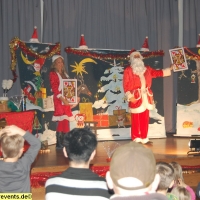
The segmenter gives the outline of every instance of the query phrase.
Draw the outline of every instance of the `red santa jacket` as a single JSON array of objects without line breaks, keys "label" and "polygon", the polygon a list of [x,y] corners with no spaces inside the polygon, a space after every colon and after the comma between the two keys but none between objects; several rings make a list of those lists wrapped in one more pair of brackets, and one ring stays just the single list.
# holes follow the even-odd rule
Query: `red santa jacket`
[{"label": "red santa jacket", "polygon": [[70,105],[63,105],[61,100],[59,99],[62,95],[62,77],[58,74],[60,73],[54,72],[50,72],[49,76],[51,89],[53,93],[54,109],[54,115],[53,113],[52,121],[61,121],[65,119],[69,120],[70,121],[74,121],[74,118],[71,111]]},{"label": "red santa jacket", "polygon": [[[131,65],[124,70],[123,82],[123,86],[125,94],[129,103],[129,111],[132,113],[140,113],[146,110],[146,109],[151,110],[155,107],[154,106],[153,93],[151,89],[152,82],[152,78],[167,76],[171,75],[171,71],[169,68],[162,70],[157,70],[153,69],[149,66],[146,66],[146,70],[143,75],[138,75],[134,74]],[[131,102],[130,99],[132,97],[136,98],[134,102]]]}]

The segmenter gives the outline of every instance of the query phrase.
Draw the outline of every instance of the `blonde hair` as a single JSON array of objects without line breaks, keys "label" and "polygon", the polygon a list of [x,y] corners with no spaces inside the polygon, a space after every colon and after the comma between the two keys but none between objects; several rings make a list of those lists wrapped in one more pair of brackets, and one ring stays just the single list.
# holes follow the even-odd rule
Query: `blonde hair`
[{"label": "blonde hair", "polygon": [[[64,60],[61,58],[63,62],[63,67],[61,73],[62,78],[67,78],[68,75],[65,68]],[[58,72],[56,66],[56,61],[58,58],[52,63],[50,71],[57,72]]]},{"label": "blonde hair", "polygon": [[182,169],[181,165],[175,162],[170,162],[172,163],[168,163],[173,167],[174,171],[174,181],[175,185],[178,185],[179,183],[179,179],[181,179],[184,183],[183,172],[182,174]]},{"label": "blonde hair", "polygon": [[171,192],[173,194],[180,200],[191,200],[191,196],[188,190],[184,187],[181,186],[177,186],[173,188]]},{"label": "blonde hair", "polygon": [[172,182],[174,179],[174,170],[172,166],[165,162],[157,162],[156,165],[156,171],[160,176],[160,182],[158,186],[157,191],[163,190],[167,190],[170,186]]},{"label": "blonde hair", "polygon": [[1,148],[3,155],[4,158],[13,158],[17,156],[20,152],[21,148],[22,149],[24,145],[24,139],[21,135],[17,134],[9,136],[6,132],[1,135],[0,144],[1,144]]}]

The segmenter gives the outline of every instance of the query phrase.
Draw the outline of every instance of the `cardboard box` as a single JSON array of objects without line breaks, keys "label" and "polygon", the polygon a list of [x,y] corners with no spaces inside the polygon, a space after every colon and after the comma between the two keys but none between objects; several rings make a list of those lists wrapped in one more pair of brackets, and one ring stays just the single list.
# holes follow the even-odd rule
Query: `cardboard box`
[{"label": "cardboard box", "polygon": [[46,92],[46,88],[40,88],[40,90],[42,93],[42,97],[43,99],[47,98]]},{"label": "cardboard box", "polygon": [[117,116],[115,115],[109,115],[109,124],[112,128],[112,126],[117,126]]},{"label": "cardboard box", "polygon": [[125,119],[124,124],[127,125],[131,125],[131,113],[126,113],[125,115]]},{"label": "cardboard box", "polygon": [[85,121],[93,121],[93,114],[92,103],[90,102],[86,102],[88,103],[79,103],[79,110],[81,114],[85,114]]},{"label": "cardboard box", "polygon": [[126,113],[126,109],[116,109],[118,110],[113,110],[113,115],[125,115]]}]

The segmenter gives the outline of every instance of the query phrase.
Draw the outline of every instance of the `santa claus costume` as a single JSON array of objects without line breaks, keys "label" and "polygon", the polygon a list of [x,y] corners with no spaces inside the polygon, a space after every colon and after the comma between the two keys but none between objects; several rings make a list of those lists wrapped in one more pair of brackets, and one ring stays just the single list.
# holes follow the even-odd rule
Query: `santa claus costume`
[{"label": "santa claus costume", "polygon": [[[64,69],[64,60],[62,56],[58,55],[54,55],[52,58],[52,64],[53,62],[49,76],[51,89],[53,93],[54,109],[54,113],[52,119],[52,121],[54,121],[58,122],[57,126],[56,135],[57,142],[56,143],[56,148],[63,148],[62,143],[63,134],[69,132],[69,121],[74,121],[74,117],[71,111],[71,106],[68,104],[64,103],[65,99],[62,95],[62,81],[63,77],[65,79],[70,77],[67,74]],[[59,70],[60,67],[63,70]],[[61,59],[58,61],[56,60]]]},{"label": "santa claus costume", "polygon": [[124,71],[123,82],[123,86],[125,94],[127,98],[129,109],[130,114],[131,113],[131,139],[137,142],[146,143],[150,140],[147,138],[149,121],[149,110],[151,110],[155,107],[152,90],[151,91],[152,79],[154,78],[167,76],[171,75],[171,67],[163,70],[157,70],[153,69],[149,66],[145,66],[142,60],[143,58],[139,52],[132,50],[130,53],[130,57],[131,65],[127,67]]}]

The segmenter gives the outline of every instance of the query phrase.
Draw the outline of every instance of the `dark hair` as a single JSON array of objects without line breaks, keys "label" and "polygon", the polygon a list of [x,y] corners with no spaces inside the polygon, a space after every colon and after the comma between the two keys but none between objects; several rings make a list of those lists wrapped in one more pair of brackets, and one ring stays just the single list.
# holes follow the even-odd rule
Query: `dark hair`
[{"label": "dark hair", "polygon": [[160,182],[158,186],[157,190],[167,190],[170,186],[170,185],[174,179],[174,170],[172,166],[165,162],[160,162],[156,163],[156,171],[160,176]]},{"label": "dark hair", "polygon": [[84,128],[75,128],[66,134],[65,133],[64,140],[64,146],[66,149],[68,156],[69,161],[80,162],[88,162],[91,155],[94,150],[96,149],[97,143],[96,135],[88,128],[86,127]]}]

